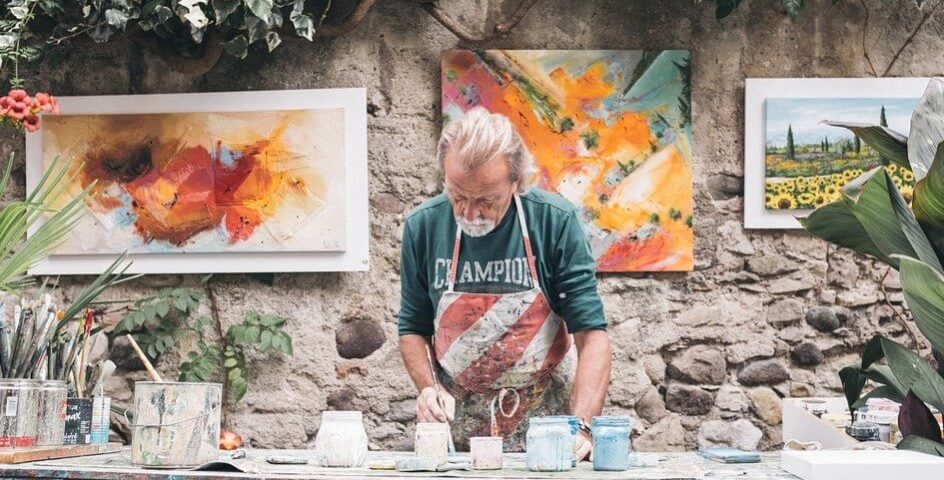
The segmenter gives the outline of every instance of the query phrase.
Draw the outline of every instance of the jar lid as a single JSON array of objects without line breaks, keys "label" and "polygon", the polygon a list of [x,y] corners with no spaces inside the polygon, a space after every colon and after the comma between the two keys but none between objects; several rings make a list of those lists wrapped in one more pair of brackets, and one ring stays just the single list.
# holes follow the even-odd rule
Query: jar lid
[{"label": "jar lid", "polygon": [[624,416],[597,416],[592,418],[592,426],[622,426],[627,427],[631,425],[631,418]]},{"label": "jar lid", "polygon": [[570,421],[567,416],[536,416],[529,419],[529,424],[559,424],[564,425],[570,427]]},{"label": "jar lid", "polygon": [[848,435],[858,438],[865,438],[879,435],[878,434],[879,430],[878,424],[868,421],[858,421],[846,428]]}]

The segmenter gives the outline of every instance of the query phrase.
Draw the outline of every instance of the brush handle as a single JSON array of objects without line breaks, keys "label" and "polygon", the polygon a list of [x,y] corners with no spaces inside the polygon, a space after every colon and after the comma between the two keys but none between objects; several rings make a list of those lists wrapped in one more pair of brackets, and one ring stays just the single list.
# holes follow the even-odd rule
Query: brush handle
[{"label": "brush handle", "polygon": [[160,375],[153,366],[132,336],[129,334],[125,334],[134,349],[144,364],[146,369],[151,377],[156,382],[164,382]]}]

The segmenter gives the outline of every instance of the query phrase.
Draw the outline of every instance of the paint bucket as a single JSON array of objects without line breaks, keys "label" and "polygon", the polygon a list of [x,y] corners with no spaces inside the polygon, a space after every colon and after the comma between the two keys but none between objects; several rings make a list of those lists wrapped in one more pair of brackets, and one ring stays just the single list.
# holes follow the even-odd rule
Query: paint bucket
[{"label": "paint bucket", "polygon": [[526,463],[528,471],[539,471],[552,472],[569,470],[573,468],[573,438],[568,418],[559,417],[530,417],[529,422],[529,428],[526,435]]},{"label": "paint bucket", "polygon": [[470,437],[470,454],[472,458],[472,468],[476,470],[500,470],[503,466],[502,437]]},{"label": "paint bucket", "polygon": [[363,422],[362,411],[324,411],[322,415],[321,425],[315,439],[314,453],[319,465],[325,467],[343,467],[348,468],[364,466],[368,452],[368,438]]},{"label": "paint bucket", "polygon": [[416,426],[414,449],[417,457],[428,458],[434,459],[440,463],[444,463],[448,460],[449,425],[445,423],[429,422],[419,422]]},{"label": "paint bucket", "polygon": [[148,468],[184,468],[198,466],[218,458],[221,409],[222,385],[217,383],[162,382],[135,382],[134,417],[132,443],[132,465]]}]

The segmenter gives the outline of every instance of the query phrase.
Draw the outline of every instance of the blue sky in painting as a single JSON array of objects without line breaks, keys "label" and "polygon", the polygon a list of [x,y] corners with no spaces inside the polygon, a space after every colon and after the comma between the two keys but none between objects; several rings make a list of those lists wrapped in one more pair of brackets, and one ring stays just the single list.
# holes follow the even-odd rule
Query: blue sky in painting
[{"label": "blue sky in painting", "polygon": [[851,133],[846,129],[819,124],[821,120],[858,122],[878,125],[881,107],[885,106],[889,128],[907,135],[910,130],[910,117],[920,98],[767,98],[766,103],[766,143],[770,146],[785,146],[788,126],[792,125],[795,143],[799,145],[811,143],[818,144],[825,136],[831,140],[853,137]]}]

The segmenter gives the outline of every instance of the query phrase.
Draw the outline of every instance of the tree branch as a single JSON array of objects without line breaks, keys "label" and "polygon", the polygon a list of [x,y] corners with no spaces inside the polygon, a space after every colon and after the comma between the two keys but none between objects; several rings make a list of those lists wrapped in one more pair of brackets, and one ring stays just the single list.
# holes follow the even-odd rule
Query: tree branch
[{"label": "tree branch", "polygon": [[376,2],[376,0],[361,0],[355,9],[347,19],[342,23],[338,25],[321,25],[316,31],[314,36],[320,38],[335,38],[343,35],[349,32],[358,26],[363,21],[367,14]]},{"label": "tree branch", "polygon": [[444,27],[461,40],[465,42],[474,44],[486,42],[494,39],[509,32],[525,17],[528,12],[539,0],[522,0],[518,7],[513,14],[504,21],[497,23],[491,33],[478,35],[474,34],[470,32],[444,10],[440,8],[437,1],[430,2],[419,0],[426,11]]},{"label": "tree branch", "polygon": [[895,54],[885,70],[882,74],[882,77],[886,77],[890,72],[902,53],[913,41],[916,35],[942,4],[942,0],[938,0],[922,17],[922,18]]},{"label": "tree branch", "polygon": [[871,72],[874,77],[879,76],[871,58],[869,50],[866,44],[866,41],[869,23],[870,12],[866,3],[865,0],[860,0],[860,2],[864,11],[864,20],[862,30],[861,40],[863,52],[863,55]]}]

